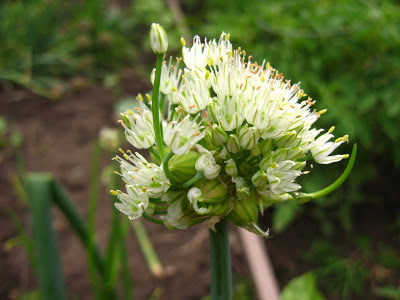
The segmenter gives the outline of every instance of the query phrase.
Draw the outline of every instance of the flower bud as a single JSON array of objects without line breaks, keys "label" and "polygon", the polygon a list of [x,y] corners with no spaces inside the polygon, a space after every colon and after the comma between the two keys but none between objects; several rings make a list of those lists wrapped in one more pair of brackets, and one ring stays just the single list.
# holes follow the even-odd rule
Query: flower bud
[{"label": "flower bud", "polygon": [[240,128],[239,133],[238,135],[241,147],[242,147],[249,150],[255,147],[260,137],[260,134],[258,129],[254,127],[250,127],[246,124]]},{"label": "flower bud", "polygon": [[231,134],[228,139],[226,144],[226,148],[232,153],[236,153],[240,151],[241,147],[240,148],[240,144],[238,136],[235,134]]},{"label": "flower bud", "polygon": [[151,47],[154,53],[158,54],[167,52],[168,47],[168,40],[167,35],[164,29],[161,25],[154,23],[153,23],[150,30],[150,41]]},{"label": "flower bud", "polygon": [[169,161],[168,165],[169,169],[176,181],[180,183],[186,182],[192,178],[196,175],[197,171],[195,167],[195,164],[200,155],[198,152],[190,151],[186,154],[180,155],[174,155]]},{"label": "flower bud", "polygon": [[289,148],[296,147],[301,143],[302,139],[300,135],[298,135],[296,131],[292,131],[292,132],[287,133],[277,139],[274,140],[274,143],[277,147],[282,148]]},{"label": "flower bud", "polygon": [[264,171],[260,170],[259,169],[252,177],[252,181],[253,185],[257,187],[257,188],[261,188],[265,187],[268,183],[267,175]]},{"label": "flower bud", "polygon": [[168,202],[173,201],[169,206],[167,216],[161,217],[163,221],[165,226],[170,229],[184,229],[192,225],[198,224],[204,220],[195,212],[192,207],[187,197],[186,190],[182,190],[178,191],[169,191],[162,196],[162,200]]},{"label": "flower bud", "polygon": [[194,210],[200,215],[204,215],[219,216],[224,215],[228,211],[229,207],[229,202],[227,199],[227,188],[225,184],[219,179],[215,179],[211,180],[203,179],[196,183],[194,187],[190,189],[187,196]]},{"label": "flower bud", "polygon": [[228,159],[230,160],[225,161],[226,166],[225,167],[225,172],[229,175],[235,177],[238,175],[238,172],[235,161],[232,159]]},{"label": "flower bud", "polygon": [[217,124],[213,124],[211,129],[209,129],[211,133],[211,141],[215,147],[217,147],[227,142],[228,136],[224,130],[219,126]]},{"label": "flower bud", "polygon": [[202,153],[195,163],[195,167],[197,171],[201,171],[203,172],[205,177],[210,180],[215,178],[218,176],[221,169],[221,166],[217,164],[212,154],[207,150],[199,145],[197,145],[197,149]]},{"label": "flower bud", "polygon": [[119,148],[121,143],[120,135],[118,130],[110,128],[102,128],[99,135],[100,144],[102,148],[108,151],[115,151],[115,149]]},{"label": "flower bud", "polygon": [[248,225],[252,223],[258,223],[258,218],[259,206],[256,199],[256,194],[253,192],[251,192],[250,196],[245,199],[240,200],[238,199],[233,202],[233,208],[228,215],[228,219],[236,225],[247,229]]}]

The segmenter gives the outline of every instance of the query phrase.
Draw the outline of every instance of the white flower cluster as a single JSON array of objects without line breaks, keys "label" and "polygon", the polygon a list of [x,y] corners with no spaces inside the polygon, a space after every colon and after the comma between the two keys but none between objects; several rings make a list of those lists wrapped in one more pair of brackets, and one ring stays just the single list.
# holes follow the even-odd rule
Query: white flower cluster
[{"label": "white flower cluster", "polygon": [[[315,102],[304,93],[299,84],[293,84],[267,63],[257,64],[240,49],[233,50],[228,34],[223,33],[218,41],[203,41],[196,35],[192,47],[186,47],[183,40],[182,56],[174,67],[171,57],[168,64],[164,61],[161,71],[160,93],[169,103],[169,112],[164,125],[154,124],[150,109],[142,102],[138,108],[122,114],[122,123],[128,141],[136,148],[145,148],[157,152],[155,128],[160,127],[162,131],[164,146],[172,152],[166,159],[159,154],[154,156],[157,163],[149,163],[140,155],[126,155],[117,158],[121,165],[121,175],[127,187],[127,193],[116,192],[121,202],[116,207],[132,218],[140,217],[152,204],[151,199],[159,198],[157,209],[164,208],[162,219],[165,225],[171,228],[182,228],[207,220],[211,223],[218,222],[220,218],[225,216],[234,223],[256,233],[261,232],[257,225],[258,213],[271,204],[294,197],[302,187],[295,180],[310,171],[303,171],[309,160],[323,165],[339,161],[349,155],[330,155],[337,147],[348,140],[347,135],[333,141],[332,128],[327,132],[311,127],[326,110],[316,111],[312,109]],[[179,172],[172,173],[168,164],[174,164],[173,170],[181,170],[182,174],[192,174],[183,185]],[[155,70],[150,78],[154,85]],[[183,69],[178,68],[182,59]]]}]

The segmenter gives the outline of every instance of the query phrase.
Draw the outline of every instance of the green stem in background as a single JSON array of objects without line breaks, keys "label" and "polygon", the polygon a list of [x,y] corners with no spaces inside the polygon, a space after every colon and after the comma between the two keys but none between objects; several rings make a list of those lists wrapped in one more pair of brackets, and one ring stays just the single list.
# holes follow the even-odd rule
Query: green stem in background
[{"label": "green stem in background", "polygon": [[52,177],[47,174],[36,174],[26,177],[26,187],[31,206],[32,222],[32,227],[37,265],[38,276],[40,287],[41,296],[43,300],[61,299],[59,300],[68,299],[67,295],[66,288],[55,231],[53,227],[51,211],[52,193]]},{"label": "green stem in background", "polygon": [[[93,147],[93,152],[91,161],[90,172],[90,190],[88,210],[88,234],[87,249],[86,247],[87,253],[89,275],[93,290],[96,296],[96,299],[100,299],[103,293],[102,288],[100,284],[95,270],[94,251],[96,243],[95,238],[95,234],[96,216],[98,200],[99,174],[99,165],[101,153],[101,148],[100,144],[98,140],[96,140]],[[107,286],[106,284],[104,288]]]},{"label": "green stem in background", "polygon": [[211,300],[232,300],[232,286],[231,263],[229,243],[228,222],[225,218],[222,218],[220,222],[215,225],[215,231],[209,230],[210,249],[211,267]]},{"label": "green stem in background", "polygon": [[205,177],[203,172],[202,171],[198,171],[196,175],[188,181],[183,184],[182,186],[185,188],[190,187],[191,185],[199,180],[203,179]]},{"label": "green stem in background", "polygon": [[173,119],[175,112],[175,108],[179,106],[175,104],[172,104],[171,109],[171,114],[169,120],[170,123]]},{"label": "green stem in background", "polygon": [[319,191],[313,193],[307,194],[313,199],[318,198],[326,195],[337,189],[347,178],[349,175],[353,167],[355,161],[357,149],[357,145],[355,144],[354,144],[350,158],[347,166],[345,170],[341,176],[332,184],[325,188]]},{"label": "green stem in background", "polygon": [[162,163],[163,163],[163,169],[165,173],[165,174],[169,180],[172,185],[179,187],[182,185],[176,180],[175,179],[172,173],[170,172],[168,164],[170,159],[171,159],[174,154],[171,150],[165,157]]},{"label": "green stem in background", "polygon": [[157,62],[154,82],[152,94],[152,109],[153,123],[155,134],[155,138],[158,151],[160,155],[161,160],[163,160],[165,155],[164,152],[164,147],[162,135],[160,121],[159,95],[159,91],[161,76],[161,72],[164,53],[160,54],[156,54],[157,58]]},{"label": "green stem in background", "polygon": [[146,230],[144,226],[140,220],[136,220],[131,223],[132,227],[134,231],[140,247],[147,263],[149,268],[153,274],[158,278],[162,278],[164,270],[161,263],[158,257],[150,240]]}]

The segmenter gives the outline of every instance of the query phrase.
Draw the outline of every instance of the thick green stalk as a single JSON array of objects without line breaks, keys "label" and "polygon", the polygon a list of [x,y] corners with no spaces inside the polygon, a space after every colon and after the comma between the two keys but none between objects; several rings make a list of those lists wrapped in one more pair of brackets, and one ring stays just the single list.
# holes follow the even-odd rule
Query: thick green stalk
[{"label": "thick green stalk", "polygon": [[211,266],[211,300],[232,300],[232,285],[231,264],[228,229],[228,221],[224,217],[220,222],[215,225],[216,232],[210,229],[209,233]]},{"label": "thick green stalk", "polygon": [[164,53],[160,54],[156,54],[157,58],[157,62],[154,82],[152,94],[152,108],[153,124],[155,133],[155,137],[158,151],[160,155],[162,161],[165,155],[160,122],[159,95],[160,82],[161,78],[161,72]]}]

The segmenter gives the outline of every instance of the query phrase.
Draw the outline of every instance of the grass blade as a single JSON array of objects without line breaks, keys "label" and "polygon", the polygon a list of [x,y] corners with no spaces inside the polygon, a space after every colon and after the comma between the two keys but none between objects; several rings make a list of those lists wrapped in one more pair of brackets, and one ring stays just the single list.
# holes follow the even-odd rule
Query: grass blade
[{"label": "grass blade", "polygon": [[140,220],[134,220],[131,224],[136,236],[140,247],[147,263],[149,268],[153,275],[160,279],[163,275],[164,271],[161,263],[156,252],[155,251],[151,241],[143,224]]},{"label": "grass blade", "polygon": [[37,262],[37,268],[41,292],[44,300],[51,300],[55,299],[66,300],[67,296],[66,287],[63,274],[55,232],[52,225],[51,207],[52,191],[51,185],[53,180],[51,176],[46,174],[34,174],[26,177],[26,184],[28,196],[31,204],[32,222],[32,226]]}]

